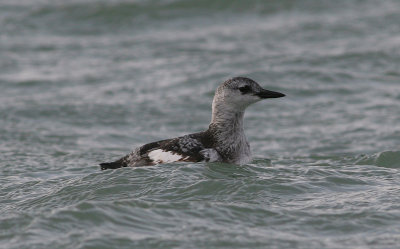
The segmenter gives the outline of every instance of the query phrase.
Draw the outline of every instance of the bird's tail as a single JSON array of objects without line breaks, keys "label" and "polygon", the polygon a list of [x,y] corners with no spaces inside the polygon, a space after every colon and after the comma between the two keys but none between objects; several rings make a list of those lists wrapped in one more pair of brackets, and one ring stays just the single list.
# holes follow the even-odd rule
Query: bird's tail
[{"label": "bird's tail", "polygon": [[118,160],[113,162],[100,163],[100,166],[101,170],[111,169],[115,169],[123,167],[127,167],[127,165],[125,161],[126,160],[122,160],[124,159],[122,158]]}]

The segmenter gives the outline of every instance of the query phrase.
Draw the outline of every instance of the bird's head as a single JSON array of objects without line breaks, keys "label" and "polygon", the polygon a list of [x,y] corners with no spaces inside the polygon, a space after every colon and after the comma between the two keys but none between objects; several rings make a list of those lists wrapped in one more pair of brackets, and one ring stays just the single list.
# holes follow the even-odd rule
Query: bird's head
[{"label": "bird's head", "polygon": [[242,77],[236,77],[226,81],[219,86],[216,91],[213,102],[213,109],[217,106],[221,108],[231,109],[242,112],[250,105],[261,100],[271,98],[278,98],[286,96],[281,93],[267,90],[262,88],[258,83],[248,78]]}]

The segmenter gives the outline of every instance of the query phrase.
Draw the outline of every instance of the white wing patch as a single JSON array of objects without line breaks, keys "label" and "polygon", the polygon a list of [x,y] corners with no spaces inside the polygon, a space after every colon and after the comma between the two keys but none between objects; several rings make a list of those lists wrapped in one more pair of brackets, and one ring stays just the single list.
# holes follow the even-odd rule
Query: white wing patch
[{"label": "white wing patch", "polygon": [[170,151],[165,151],[161,149],[156,149],[158,150],[154,150],[149,153],[148,152],[148,156],[153,162],[158,163],[169,163],[178,161],[186,159],[188,157],[183,157],[182,155],[176,154]]}]

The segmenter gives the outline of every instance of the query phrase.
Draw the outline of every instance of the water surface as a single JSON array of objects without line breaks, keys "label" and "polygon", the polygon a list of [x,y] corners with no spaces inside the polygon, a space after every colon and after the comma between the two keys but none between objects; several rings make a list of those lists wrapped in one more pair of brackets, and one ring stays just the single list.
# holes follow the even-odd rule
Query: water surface
[{"label": "water surface", "polygon": [[[196,1],[192,0],[126,1],[75,0],[71,1],[23,0],[19,1],[3,0],[0,4],[0,149],[1,153],[0,172],[0,247],[5,248],[396,248],[400,243],[400,144],[400,3],[396,1],[319,1],[313,0],[289,1]],[[226,79],[238,75],[250,77],[268,89],[286,93],[286,98],[264,101],[250,107],[245,116],[246,131],[254,156],[254,162],[243,166],[215,163],[181,163],[142,168],[101,171],[97,163],[116,159],[145,143],[205,130],[211,118],[211,102],[215,88]]]}]

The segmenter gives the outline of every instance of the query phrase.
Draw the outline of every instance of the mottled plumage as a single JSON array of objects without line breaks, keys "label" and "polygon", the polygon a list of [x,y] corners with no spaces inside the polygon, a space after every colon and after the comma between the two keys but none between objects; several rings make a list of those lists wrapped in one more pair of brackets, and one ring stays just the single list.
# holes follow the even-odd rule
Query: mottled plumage
[{"label": "mottled plumage", "polygon": [[251,104],[263,99],[270,98],[277,98],[285,96],[284,94],[263,89],[254,81],[248,78],[241,77],[237,77],[228,80],[221,84],[216,90],[212,105],[212,119],[207,131],[187,135],[180,137],[155,142],[144,145],[136,149],[125,157],[113,162],[100,164],[101,169],[113,169],[123,167],[132,167],[147,166],[164,163],[168,163],[180,161],[183,162],[201,162],[199,161],[212,162],[218,161],[239,164],[248,163],[251,159],[250,147],[244,132],[243,125],[243,118],[245,109]]}]

